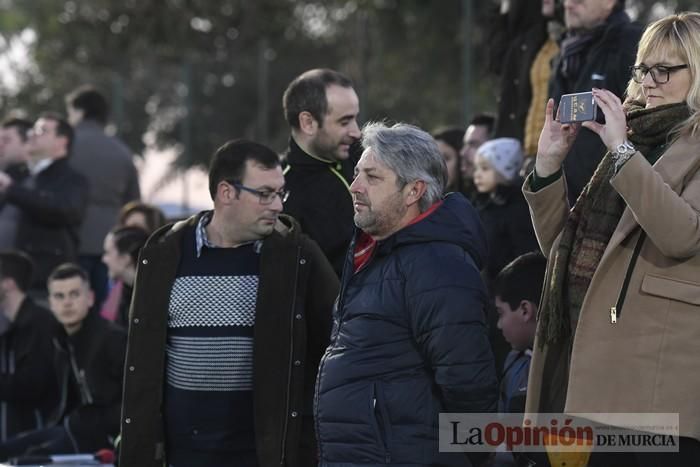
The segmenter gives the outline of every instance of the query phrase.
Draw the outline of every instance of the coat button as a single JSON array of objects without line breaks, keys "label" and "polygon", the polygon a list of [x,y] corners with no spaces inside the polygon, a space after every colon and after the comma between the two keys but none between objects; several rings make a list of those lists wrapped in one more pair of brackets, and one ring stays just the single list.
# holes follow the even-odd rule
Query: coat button
[{"label": "coat button", "polygon": [[302,265],[306,264],[306,261],[303,257],[300,261],[301,266]]},{"label": "coat button", "polygon": [[135,367],[134,366],[130,366],[129,369],[129,371],[133,372],[135,369]]},{"label": "coat button", "polygon": [[130,424],[131,423],[131,419],[130,418],[126,418],[125,421],[126,424]]},{"label": "coat button", "polygon": [[292,411],[291,413],[291,417],[294,418],[295,418],[299,415],[298,414],[296,411]]},{"label": "coat button", "polygon": [[302,315],[300,314],[298,314],[294,317],[298,320],[302,319]]},{"label": "coat button", "polygon": [[518,80],[517,78],[513,80],[513,84],[517,86],[518,84],[519,86],[519,78]]},{"label": "coat button", "polygon": [[294,366],[299,367],[301,365],[301,361],[299,360],[295,360],[294,362]]},{"label": "coat button", "polygon": [[139,324],[140,321],[139,318],[134,318],[133,321],[134,324]]},{"label": "coat button", "polygon": [[146,265],[148,264],[148,260],[147,259],[143,259],[142,262],[142,264]]},{"label": "coat button", "polygon": [[514,113],[510,113],[512,114],[509,114],[509,118],[512,120],[514,120],[516,117]]}]

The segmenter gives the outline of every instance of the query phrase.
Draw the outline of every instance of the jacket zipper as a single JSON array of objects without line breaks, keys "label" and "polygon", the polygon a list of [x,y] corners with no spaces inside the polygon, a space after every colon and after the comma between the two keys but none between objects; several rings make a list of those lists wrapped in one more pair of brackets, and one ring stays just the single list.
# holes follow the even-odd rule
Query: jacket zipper
[{"label": "jacket zipper", "polygon": [[621,290],[616,303],[610,310],[610,323],[615,325],[620,317],[632,274],[642,247],[644,241],[646,237],[646,232],[642,230],[636,244],[628,266]]},{"label": "jacket zipper", "polygon": [[383,410],[383,399],[379,400],[379,391],[378,386],[375,382],[372,387],[373,394],[372,397],[372,415],[377,426],[379,439],[384,449],[384,456],[386,465],[391,463],[391,455],[388,443],[388,418]]},{"label": "jacket zipper", "polygon": [[[329,345],[320,361],[315,385],[314,406],[314,419],[317,447],[319,455],[319,460],[322,459],[320,433],[320,427],[318,413],[318,403],[320,395],[320,387],[322,371],[328,356],[331,352],[336,338],[340,331],[341,318],[340,313],[342,309],[343,301],[346,287],[352,277],[348,277],[349,272],[349,265],[353,265],[352,260],[355,243],[355,239],[351,243],[347,252],[341,276],[341,286],[337,302],[337,308],[339,323],[335,334],[331,335]],[[343,280],[346,276],[348,280]]]},{"label": "jacket zipper", "polygon": [[[342,323],[342,312],[344,301],[344,296],[347,288],[355,273],[351,268],[354,267],[354,252],[356,240],[352,240],[348,250],[343,268],[341,279],[341,287],[337,301],[338,321],[338,327],[335,333],[331,337],[329,345],[320,361],[316,380],[314,402],[314,413],[315,429],[319,454],[322,459],[321,449],[320,428],[317,405],[320,397],[320,384],[322,371],[328,356],[333,352],[334,346],[341,329]],[[376,246],[366,264],[370,264],[376,253]],[[362,271],[358,269],[357,273]]]},{"label": "jacket zipper", "polygon": [[89,388],[87,382],[84,369],[80,369],[77,364],[75,357],[75,353],[72,345],[68,342],[70,364],[75,378],[78,385],[82,400],[83,404],[93,404],[93,399]]},{"label": "jacket zipper", "polygon": [[294,331],[296,308],[296,302],[298,282],[299,272],[299,264],[301,257],[301,246],[297,246],[297,252],[295,270],[293,294],[290,320],[290,343],[288,367],[287,392],[286,399],[286,406],[283,431],[282,437],[280,465],[284,465],[286,446],[286,442],[289,420],[292,371],[294,355],[293,356],[294,344]]},{"label": "jacket zipper", "polygon": [[67,416],[64,421],[63,425],[65,429],[75,453],[79,453],[80,451],[77,441],[70,427],[70,416]]}]

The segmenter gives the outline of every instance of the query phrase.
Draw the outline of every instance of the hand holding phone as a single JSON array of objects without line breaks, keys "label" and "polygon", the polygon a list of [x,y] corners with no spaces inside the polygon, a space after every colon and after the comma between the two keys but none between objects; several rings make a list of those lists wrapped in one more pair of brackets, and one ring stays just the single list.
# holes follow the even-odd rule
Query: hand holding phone
[{"label": "hand holding phone", "polygon": [[546,177],[554,173],[559,170],[576,137],[580,124],[563,124],[554,117],[554,99],[550,98],[546,104],[545,121],[538,143],[538,148],[535,166],[535,170],[540,177]]}]

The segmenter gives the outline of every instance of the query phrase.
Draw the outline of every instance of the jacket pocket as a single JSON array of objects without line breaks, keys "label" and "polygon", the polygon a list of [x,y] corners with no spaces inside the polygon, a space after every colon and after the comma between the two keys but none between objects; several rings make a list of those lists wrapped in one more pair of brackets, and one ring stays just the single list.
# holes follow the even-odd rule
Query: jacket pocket
[{"label": "jacket pocket", "polygon": [[700,305],[700,283],[680,279],[665,277],[649,273],[644,276],[642,283],[641,290],[648,294],[688,303],[694,305]]},{"label": "jacket pocket", "polygon": [[372,384],[370,402],[371,415],[370,419],[377,438],[377,443],[383,451],[383,456],[386,464],[391,463],[391,453],[390,444],[391,436],[390,423],[389,418],[380,384],[376,382]]}]

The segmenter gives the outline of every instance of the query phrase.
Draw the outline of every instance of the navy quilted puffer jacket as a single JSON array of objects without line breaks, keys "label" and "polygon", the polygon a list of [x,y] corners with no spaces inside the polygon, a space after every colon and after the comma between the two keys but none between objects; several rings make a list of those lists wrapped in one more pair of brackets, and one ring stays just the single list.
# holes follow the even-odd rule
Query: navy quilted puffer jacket
[{"label": "navy quilted puffer jacket", "polygon": [[496,409],[498,393],[497,377],[487,335],[484,312],[487,295],[479,273],[486,253],[486,243],[477,213],[461,194],[450,194],[433,213],[378,243],[370,263],[354,275],[352,261],[353,242],[346,260],[340,294],[336,305],[331,342],[320,364],[316,390],[315,413],[321,465],[328,467],[363,465],[470,465],[463,453],[439,453],[438,448],[438,416],[440,412],[490,412]]}]

